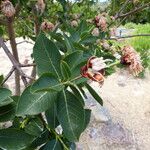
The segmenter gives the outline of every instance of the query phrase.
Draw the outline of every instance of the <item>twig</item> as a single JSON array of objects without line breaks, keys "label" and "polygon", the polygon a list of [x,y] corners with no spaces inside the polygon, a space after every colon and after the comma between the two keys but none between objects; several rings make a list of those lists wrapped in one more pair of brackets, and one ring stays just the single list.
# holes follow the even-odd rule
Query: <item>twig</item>
[{"label": "twig", "polygon": [[36,66],[36,64],[34,63],[30,64],[20,64],[20,67],[29,67]]},{"label": "twig", "polygon": [[117,14],[113,17],[117,18],[122,12],[126,6],[130,1],[131,0],[126,0],[126,1],[123,5],[118,12],[119,13],[115,13]]},{"label": "twig", "polygon": [[15,68],[13,66],[11,69],[4,80],[3,81],[1,85],[3,86],[4,84],[9,78],[15,70]]},{"label": "twig", "polygon": [[17,45],[24,43],[35,44],[29,41],[25,40],[24,41],[18,42]]},{"label": "twig", "polygon": [[150,34],[141,34],[137,35],[134,35],[122,36],[123,37],[117,36],[113,38],[108,39],[110,40],[115,40],[127,38],[139,37],[144,36],[150,36]]},{"label": "twig", "polygon": [[29,85],[28,84],[27,80],[26,79],[26,78],[30,79],[34,79],[31,77],[26,75],[22,70],[19,63],[17,62],[7,47],[4,42],[2,38],[0,38],[0,43],[1,47],[2,47],[9,58],[12,63],[14,68],[16,68],[21,76],[22,79],[25,86]]},{"label": "twig", "polygon": [[146,8],[150,6],[150,2],[140,7],[136,8],[135,9],[130,11],[130,12],[123,14],[115,16],[115,20],[116,19],[128,16],[133,14],[137,12]]}]

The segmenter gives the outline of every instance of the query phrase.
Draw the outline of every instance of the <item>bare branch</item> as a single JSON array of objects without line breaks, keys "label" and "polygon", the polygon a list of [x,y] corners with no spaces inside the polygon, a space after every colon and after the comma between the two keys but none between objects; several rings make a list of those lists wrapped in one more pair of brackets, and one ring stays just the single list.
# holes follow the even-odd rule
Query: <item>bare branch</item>
[{"label": "bare branch", "polygon": [[20,64],[20,67],[29,67],[36,66],[36,64],[34,63],[32,64]]},{"label": "bare branch", "polygon": [[24,43],[35,44],[29,41],[25,40],[24,41],[18,42],[17,45]]},{"label": "bare branch", "polygon": [[137,34],[139,35],[134,35],[122,36],[123,37],[117,36],[113,38],[108,39],[110,40],[115,40],[127,38],[140,37],[144,36],[142,37],[146,36],[150,36],[150,34]]},{"label": "bare branch", "polygon": [[139,11],[140,11],[150,6],[150,2],[140,7],[136,8],[135,9],[130,11],[130,12],[116,16],[115,15],[115,19],[116,19],[128,16],[138,12]]},{"label": "bare branch", "polygon": [[3,81],[1,85],[3,86],[4,84],[9,78],[15,70],[15,68],[13,66]]},{"label": "bare branch", "polygon": [[7,55],[12,63],[14,68],[18,70],[19,74],[20,74],[25,86],[29,85],[28,84],[27,80],[26,79],[26,78],[30,79],[34,79],[31,77],[26,75],[22,70],[19,63],[17,62],[7,47],[4,42],[2,38],[0,38],[0,45],[4,50]]},{"label": "bare branch", "polygon": [[118,11],[114,17],[117,18],[117,16],[119,16],[122,12],[126,6],[131,0],[126,0],[126,1],[122,6],[119,11]]}]

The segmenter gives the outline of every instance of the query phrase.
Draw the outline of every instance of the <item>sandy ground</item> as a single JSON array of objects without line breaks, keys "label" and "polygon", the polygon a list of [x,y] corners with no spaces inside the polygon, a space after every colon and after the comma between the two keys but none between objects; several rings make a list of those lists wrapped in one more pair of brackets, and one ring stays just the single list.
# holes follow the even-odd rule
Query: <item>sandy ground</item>
[{"label": "sandy ground", "polygon": [[[101,96],[104,100],[104,106],[108,111],[111,117],[111,120],[106,122],[102,123],[92,118],[87,130],[82,134],[80,141],[78,145],[78,150],[150,150],[150,75],[148,72],[145,79],[136,79],[129,75],[127,71],[118,71],[114,74],[110,76],[106,79],[104,84],[102,88],[94,84],[91,84]],[[33,45],[29,43],[23,43],[18,45],[18,50],[19,56],[21,63],[31,63],[32,59],[30,58],[31,52]],[[11,64],[9,60],[2,49],[0,49],[0,74],[8,75],[7,74],[11,68]],[[14,91],[14,85],[13,76],[6,82],[10,88]],[[30,75],[30,69],[25,68],[26,73]],[[24,41],[20,37],[16,42]],[[9,48],[10,47],[8,42],[7,44]]]}]

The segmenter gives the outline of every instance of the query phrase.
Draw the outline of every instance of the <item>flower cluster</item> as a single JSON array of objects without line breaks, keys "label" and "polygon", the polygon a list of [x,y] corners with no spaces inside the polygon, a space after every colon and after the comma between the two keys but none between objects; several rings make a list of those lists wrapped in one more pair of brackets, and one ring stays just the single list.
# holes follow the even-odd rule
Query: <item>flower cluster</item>
[{"label": "flower cluster", "polygon": [[129,65],[129,69],[130,71],[134,76],[138,76],[138,74],[142,72],[144,68],[143,68],[139,54],[136,52],[132,46],[124,46],[123,50],[122,48],[122,52],[121,63],[124,64]]},{"label": "flower cluster", "polygon": [[98,57],[93,56],[89,58],[86,65],[81,68],[81,74],[83,77],[91,79],[93,81],[95,81],[101,84],[103,84],[104,80],[105,70],[103,69],[107,67],[107,66],[105,62],[109,61],[111,61],[107,59],[105,60],[104,61],[103,57],[98,58]]},{"label": "flower cluster", "polygon": [[95,23],[97,27],[101,29],[101,31],[106,31],[107,27],[107,22],[106,17],[103,16],[103,15],[99,15],[95,17]]},{"label": "flower cluster", "polygon": [[47,31],[45,32],[49,31],[53,31],[55,27],[53,23],[44,21],[45,22],[42,22],[41,26],[41,30],[43,31]]},{"label": "flower cluster", "polygon": [[14,16],[15,12],[15,9],[13,5],[9,0],[6,0],[2,2],[1,9],[2,13],[7,17],[11,17]]}]

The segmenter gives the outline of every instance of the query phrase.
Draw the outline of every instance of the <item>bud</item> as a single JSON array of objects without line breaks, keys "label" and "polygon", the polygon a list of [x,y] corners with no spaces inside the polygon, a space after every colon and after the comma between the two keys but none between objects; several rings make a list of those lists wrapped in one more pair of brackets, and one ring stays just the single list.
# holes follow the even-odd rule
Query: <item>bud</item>
[{"label": "bud", "polygon": [[92,32],[92,35],[95,36],[99,36],[99,29],[98,28],[94,28]]},{"label": "bud", "polygon": [[110,50],[110,46],[106,40],[103,40],[101,43],[102,48],[104,48],[106,50]]},{"label": "bud", "polygon": [[45,9],[45,4],[43,0],[38,0],[38,1],[36,5],[37,11],[40,11],[38,12],[43,13]]},{"label": "bud", "polygon": [[10,17],[14,16],[15,12],[15,9],[13,5],[9,0],[6,0],[2,2],[1,9],[2,12],[5,16]]},{"label": "bud", "polygon": [[76,20],[72,20],[74,21],[71,21],[71,26],[73,27],[77,27],[78,26],[78,22]]},{"label": "bud", "polygon": [[51,31],[53,31],[55,27],[53,23],[44,21],[41,25],[41,30],[46,32]]}]

